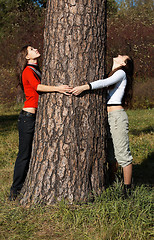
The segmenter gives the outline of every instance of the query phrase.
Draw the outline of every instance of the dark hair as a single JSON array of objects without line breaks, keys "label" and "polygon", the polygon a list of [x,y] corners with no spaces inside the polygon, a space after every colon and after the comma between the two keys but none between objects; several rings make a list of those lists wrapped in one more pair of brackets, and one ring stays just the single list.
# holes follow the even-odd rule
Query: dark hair
[{"label": "dark hair", "polygon": [[22,48],[18,54],[17,57],[17,65],[16,70],[17,78],[19,82],[20,87],[21,85],[21,87],[23,91],[22,77],[22,73],[27,64],[27,60],[26,57],[28,53],[28,50],[27,49],[29,45],[27,45],[23,47]]},{"label": "dark hair", "polygon": [[[133,84],[134,78],[133,80],[134,68],[134,62],[132,58],[130,57],[128,57],[125,61],[126,65],[125,66],[121,66],[117,68],[110,72],[108,76],[114,75],[113,74],[113,73],[120,69],[122,69],[126,74],[127,80],[127,84],[125,90],[124,96],[123,97],[122,104],[126,106],[131,107],[132,100],[133,94]],[[114,85],[113,85],[110,87],[108,88],[113,88]]]}]

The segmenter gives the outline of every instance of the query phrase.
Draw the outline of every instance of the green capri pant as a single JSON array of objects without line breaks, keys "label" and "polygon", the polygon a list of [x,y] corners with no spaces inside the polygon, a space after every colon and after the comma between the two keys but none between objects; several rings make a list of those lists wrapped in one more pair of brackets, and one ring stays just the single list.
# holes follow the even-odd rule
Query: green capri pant
[{"label": "green capri pant", "polygon": [[110,163],[116,160],[120,166],[125,167],[132,163],[132,157],[129,146],[129,139],[128,134],[129,128],[128,117],[124,109],[119,109],[121,110],[118,110],[111,112],[108,113],[109,133],[108,142],[108,159],[109,163]]}]

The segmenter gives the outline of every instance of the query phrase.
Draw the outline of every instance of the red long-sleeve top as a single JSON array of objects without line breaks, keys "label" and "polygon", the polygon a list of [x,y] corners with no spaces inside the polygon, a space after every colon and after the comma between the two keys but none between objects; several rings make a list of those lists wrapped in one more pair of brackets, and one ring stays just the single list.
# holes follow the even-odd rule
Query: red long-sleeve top
[{"label": "red long-sleeve top", "polygon": [[38,106],[38,101],[39,95],[37,91],[37,85],[41,83],[39,78],[35,72],[28,66],[24,69],[24,70],[22,74],[22,81],[24,89],[25,97],[26,97],[26,101],[24,103],[24,108],[37,108]]}]

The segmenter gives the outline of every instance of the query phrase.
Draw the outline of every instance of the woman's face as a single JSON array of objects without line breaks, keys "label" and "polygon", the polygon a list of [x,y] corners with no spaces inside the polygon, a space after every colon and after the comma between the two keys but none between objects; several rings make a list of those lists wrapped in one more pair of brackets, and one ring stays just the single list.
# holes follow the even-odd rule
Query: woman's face
[{"label": "woman's face", "polygon": [[124,66],[127,64],[125,62],[127,58],[130,58],[126,55],[118,55],[117,57],[113,58],[113,62],[119,65],[120,66]]},{"label": "woman's face", "polygon": [[26,57],[27,60],[34,60],[40,57],[40,54],[38,50],[30,46],[28,46],[27,51],[28,53]]}]

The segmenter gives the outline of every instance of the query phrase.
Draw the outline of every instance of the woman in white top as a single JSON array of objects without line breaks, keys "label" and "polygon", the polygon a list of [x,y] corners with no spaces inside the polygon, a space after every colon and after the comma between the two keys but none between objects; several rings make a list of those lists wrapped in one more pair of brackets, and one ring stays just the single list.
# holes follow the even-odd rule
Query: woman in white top
[{"label": "woman in white top", "polygon": [[[112,70],[110,73],[108,78],[99,80],[80,86],[75,87],[71,90],[72,94],[77,95],[81,94],[84,90],[92,90],[108,87],[107,109],[108,113],[108,120],[114,148],[113,151],[109,149],[110,154],[109,159],[110,165],[113,171],[116,172],[116,163],[113,159],[117,159],[116,160],[120,166],[121,165],[123,169],[124,179],[124,191],[126,195],[130,194],[132,175],[132,156],[129,148],[128,129],[128,118],[126,113],[124,110],[123,105],[131,101],[132,95],[132,87],[134,68],[133,60],[128,56],[117,55],[119,56],[113,59],[113,63]],[[111,162],[111,158],[113,160],[111,164]]]}]

